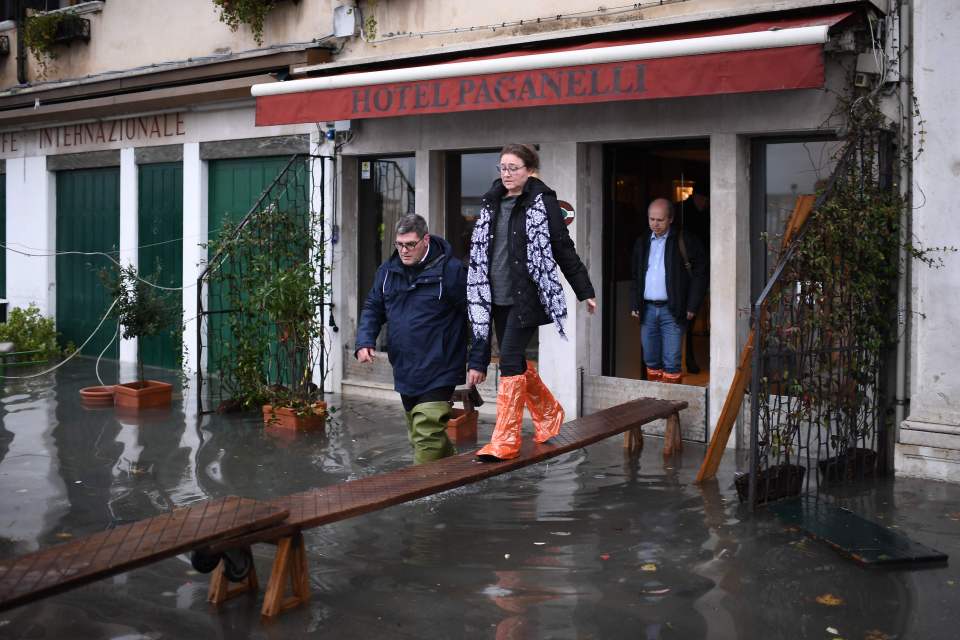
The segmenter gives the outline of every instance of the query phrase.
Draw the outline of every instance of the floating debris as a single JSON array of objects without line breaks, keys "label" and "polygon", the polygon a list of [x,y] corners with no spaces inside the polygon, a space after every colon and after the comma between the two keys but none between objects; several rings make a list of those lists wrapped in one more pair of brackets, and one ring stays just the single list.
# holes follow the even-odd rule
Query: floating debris
[{"label": "floating debris", "polygon": [[843,599],[836,596],[830,593],[826,593],[816,597],[816,602],[823,605],[828,606],[838,606],[844,604]]}]

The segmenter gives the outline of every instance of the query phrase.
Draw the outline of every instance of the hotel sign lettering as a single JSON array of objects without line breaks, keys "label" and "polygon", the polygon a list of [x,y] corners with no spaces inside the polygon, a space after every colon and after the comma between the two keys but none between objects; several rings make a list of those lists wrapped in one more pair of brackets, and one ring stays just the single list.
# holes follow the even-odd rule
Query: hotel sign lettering
[{"label": "hotel sign lettering", "polygon": [[821,87],[824,80],[822,47],[817,44],[774,49],[754,50],[544,69],[339,88],[258,96],[256,122],[259,126],[500,109],[607,102]]},{"label": "hotel sign lettering", "polygon": [[96,122],[45,128],[38,131],[38,145],[40,149],[60,148],[124,142],[135,142],[153,139],[175,138],[186,135],[182,113],[127,118],[118,120]]},{"label": "hotel sign lettering", "polygon": [[69,153],[75,148],[114,148],[181,141],[186,135],[186,127],[183,113],[172,113],[57,126],[25,131],[13,131],[0,133],[0,155],[19,155],[25,152],[41,154],[58,153]]},{"label": "hotel sign lettering", "polygon": [[499,74],[481,77],[473,77],[351,88],[351,116],[357,118],[420,113],[474,106],[484,106],[491,108],[514,106],[518,103],[535,104],[552,104],[574,101],[578,98],[601,98],[622,99],[645,91],[645,64],[626,65],[618,64],[611,67],[575,68],[563,70],[544,70]]}]

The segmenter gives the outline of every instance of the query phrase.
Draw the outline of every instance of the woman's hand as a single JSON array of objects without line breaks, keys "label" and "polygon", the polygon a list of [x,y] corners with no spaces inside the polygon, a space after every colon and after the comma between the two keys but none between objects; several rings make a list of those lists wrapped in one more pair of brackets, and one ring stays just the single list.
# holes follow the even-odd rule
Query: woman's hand
[{"label": "woman's hand", "polygon": [[589,314],[594,314],[597,308],[597,304],[594,298],[589,299],[585,300],[587,306],[587,310]]},{"label": "woman's hand", "polygon": [[481,384],[485,381],[486,377],[486,372],[482,372],[474,369],[469,369],[467,377],[467,382],[469,386],[477,386]]}]

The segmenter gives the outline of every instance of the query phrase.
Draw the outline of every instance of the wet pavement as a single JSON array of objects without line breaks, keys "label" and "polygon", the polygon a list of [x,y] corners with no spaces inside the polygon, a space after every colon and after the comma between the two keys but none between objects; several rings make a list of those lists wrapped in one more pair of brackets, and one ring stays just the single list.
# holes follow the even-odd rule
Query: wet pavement
[{"label": "wet pavement", "polygon": [[[620,436],[545,463],[448,492],[306,532],[312,598],[308,604],[265,624],[258,615],[263,594],[231,600],[217,609],[206,602],[208,578],[193,571],[187,556],[180,556],[0,614],[0,639],[13,638],[395,638],[869,638],[956,638],[960,622],[960,485],[900,478],[885,480],[831,496],[839,504],[953,556],[954,566],[912,571],[863,569],[762,511],[752,515],[738,504],[732,484],[737,461],[727,456],[717,482],[701,488],[692,484],[704,447],[687,443],[683,455],[664,462],[660,440],[649,436],[639,461],[625,459]],[[400,404],[350,397],[329,399],[339,410],[327,433],[285,438],[265,432],[257,415],[196,417],[195,399],[175,393],[174,408],[122,417],[111,409],[85,409],[79,404],[78,388],[96,383],[91,360],[68,364],[52,378],[7,382],[0,401],[0,558],[17,555],[205,499],[229,495],[269,498],[399,468],[412,463]],[[262,585],[266,582],[274,547],[253,548]],[[480,439],[490,436],[491,420],[481,419]]]}]

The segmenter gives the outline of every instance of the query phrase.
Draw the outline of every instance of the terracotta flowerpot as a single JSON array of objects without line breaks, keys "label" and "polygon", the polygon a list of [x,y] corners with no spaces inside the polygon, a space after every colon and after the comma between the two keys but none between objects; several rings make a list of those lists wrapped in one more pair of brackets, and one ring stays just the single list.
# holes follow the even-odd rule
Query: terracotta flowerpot
[{"label": "terracotta flowerpot", "polygon": [[134,410],[169,406],[172,398],[172,384],[151,380],[119,384],[114,387],[114,394],[115,406],[118,408]]},{"label": "terracotta flowerpot", "polygon": [[108,406],[113,406],[114,402],[114,386],[92,386],[80,389],[81,402],[85,406],[95,407]]},{"label": "terracotta flowerpot", "polygon": [[475,444],[477,441],[478,411],[474,410],[467,413],[462,409],[454,408],[446,428],[446,432],[450,440],[456,444]]},{"label": "terracotta flowerpot", "polygon": [[303,415],[298,415],[294,409],[287,407],[274,407],[268,404],[262,407],[264,422],[266,426],[294,430],[308,430],[323,429],[326,416],[326,403],[321,401],[313,404],[313,414]]}]

